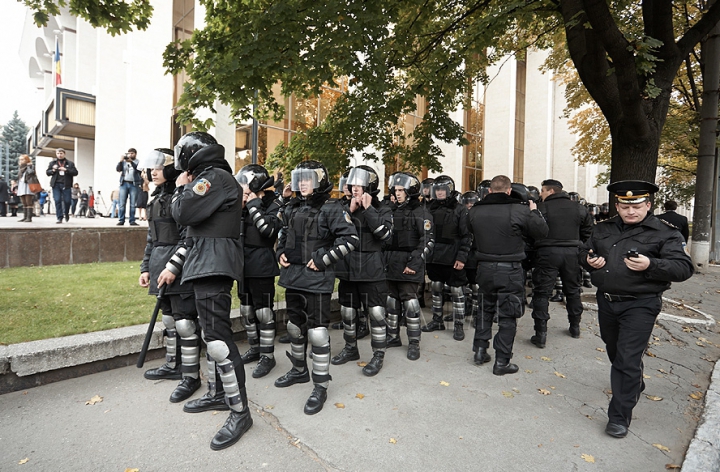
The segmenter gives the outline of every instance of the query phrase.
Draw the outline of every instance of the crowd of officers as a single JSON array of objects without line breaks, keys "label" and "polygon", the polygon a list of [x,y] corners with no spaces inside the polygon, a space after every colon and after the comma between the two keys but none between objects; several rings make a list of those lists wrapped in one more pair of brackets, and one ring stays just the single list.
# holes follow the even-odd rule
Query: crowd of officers
[{"label": "crowd of officers", "polygon": [[[511,362],[518,319],[525,313],[527,280],[532,279],[533,345],[546,347],[549,300],[559,276],[567,308],[569,335],[580,337],[582,265],[598,288],[598,300],[605,300],[606,319],[600,306],[600,322],[613,366],[609,434],[622,437],[611,425],[627,428],[642,385],[642,354],[653,326],[648,317],[639,328],[623,314],[641,308],[652,315],[668,282],[687,279],[693,271],[676,230],[653,217],[629,223],[616,217],[597,225],[587,207],[568,195],[557,180],[545,180],[539,190],[513,183],[502,174],[461,195],[450,177],[442,176],[421,182],[412,172],[397,172],[388,177],[389,196],[380,201],[381,180],[373,167],[362,165],[349,169],[340,180],[341,199],[330,198],[333,184],[323,163],[307,160],[294,167],[289,185],[275,180],[261,164],[246,165],[234,176],[224,156],[224,148],[208,133],[192,132],[182,137],[174,150],[158,148],[139,162],[157,187],[148,208],[149,232],[139,283],[158,297],[167,339],[166,364],[145,373],[145,378],[181,380],[170,396],[171,403],[188,400],[201,386],[200,367],[201,340],[207,345],[208,392],[184,404],[184,412],[229,411],[229,417],[210,443],[214,451],[233,445],[252,425],[245,386],[245,364],[254,363],[253,378],[268,376],[275,366],[275,278],[285,290],[290,370],[274,382],[279,389],[312,381],[313,388],[303,410],[309,416],[321,411],[327,398],[331,364],[340,365],[361,359],[357,339],[370,334],[372,355],[361,371],[371,377],[382,371],[386,349],[403,346],[399,328],[406,326],[408,360],[420,358],[421,333],[446,329],[446,321],[452,321],[454,340],[463,341],[466,316],[472,316],[474,363],[481,365],[491,361],[490,344],[493,340],[495,376],[517,373],[519,367]],[[242,318],[250,348],[241,355],[233,339],[230,316],[232,284],[238,284]],[[331,356],[329,326],[331,299],[337,278],[344,346],[335,356]],[[421,327],[426,275],[432,300],[432,319]],[[639,190],[649,204],[651,190],[632,182],[617,190],[637,197]],[[633,266],[621,267],[614,257],[629,244]],[[452,316],[443,318],[444,301],[452,300]],[[636,283],[645,283],[638,295]]]}]

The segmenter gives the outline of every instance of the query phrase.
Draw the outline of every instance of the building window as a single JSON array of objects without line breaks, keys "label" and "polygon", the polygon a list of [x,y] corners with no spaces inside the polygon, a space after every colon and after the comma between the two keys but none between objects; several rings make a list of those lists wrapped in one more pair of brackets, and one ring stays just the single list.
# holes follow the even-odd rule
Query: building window
[{"label": "building window", "polygon": [[467,191],[472,190],[476,190],[479,184],[483,179],[483,146],[484,124],[484,96],[485,90],[484,85],[479,82],[473,87],[472,97],[469,97],[466,107],[464,120],[465,136],[469,143],[464,147],[463,154],[463,184],[461,188]]}]

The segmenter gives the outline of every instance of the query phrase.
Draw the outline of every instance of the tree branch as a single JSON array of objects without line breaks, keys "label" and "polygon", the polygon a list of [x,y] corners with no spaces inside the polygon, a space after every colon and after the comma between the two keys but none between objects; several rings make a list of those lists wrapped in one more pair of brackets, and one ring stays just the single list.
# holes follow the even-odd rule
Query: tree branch
[{"label": "tree branch", "polygon": [[678,50],[682,57],[686,56],[703,37],[707,35],[720,20],[720,1],[715,1],[712,5],[697,23],[690,28],[677,43]]}]

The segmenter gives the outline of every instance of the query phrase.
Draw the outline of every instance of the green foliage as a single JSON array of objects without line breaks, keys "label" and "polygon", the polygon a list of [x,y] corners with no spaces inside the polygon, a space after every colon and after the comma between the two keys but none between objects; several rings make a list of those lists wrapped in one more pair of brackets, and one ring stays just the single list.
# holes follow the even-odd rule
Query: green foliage
[{"label": "green foliage", "polygon": [[26,125],[23,120],[19,118],[17,110],[15,111],[11,120],[5,125],[0,128],[2,131],[0,137],[0,146],[2,149],[2,162],[0,166],[0,174],[5,174],[5,160],[9,158],[5,153],[5,147],[8,143],[10,152],[9,161],[9,175],[4,179],[8,182],[18,179],[18,157],[22,154],[27,153],[26,137],[30,129]]},{"label": "green foliage", "polygon": [[94,27],[103,27],[112,35],[130,32],[134,28],[141,30],[147,29],[153,10],[149,0],[20,0],[33,11],[34,22],[39,26],[46,26],[50,16],[59,15],[61,8],[68,8],[71,14],[85,19]]}]

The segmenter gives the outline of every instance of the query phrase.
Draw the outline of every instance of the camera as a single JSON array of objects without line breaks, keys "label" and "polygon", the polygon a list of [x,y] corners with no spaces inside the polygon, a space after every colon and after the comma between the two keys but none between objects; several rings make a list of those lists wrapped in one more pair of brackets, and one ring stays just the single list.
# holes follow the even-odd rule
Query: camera
[{"label": "camera", "polygon": [[124,159],[126,160],[130,160],[130,155],[126,153],[125,155],[124,153]]},{"label": "camera", "polygon": [[639,255],[637,248],[631,248],[627,253],[625,257],[628,258],[637,258]]}]

